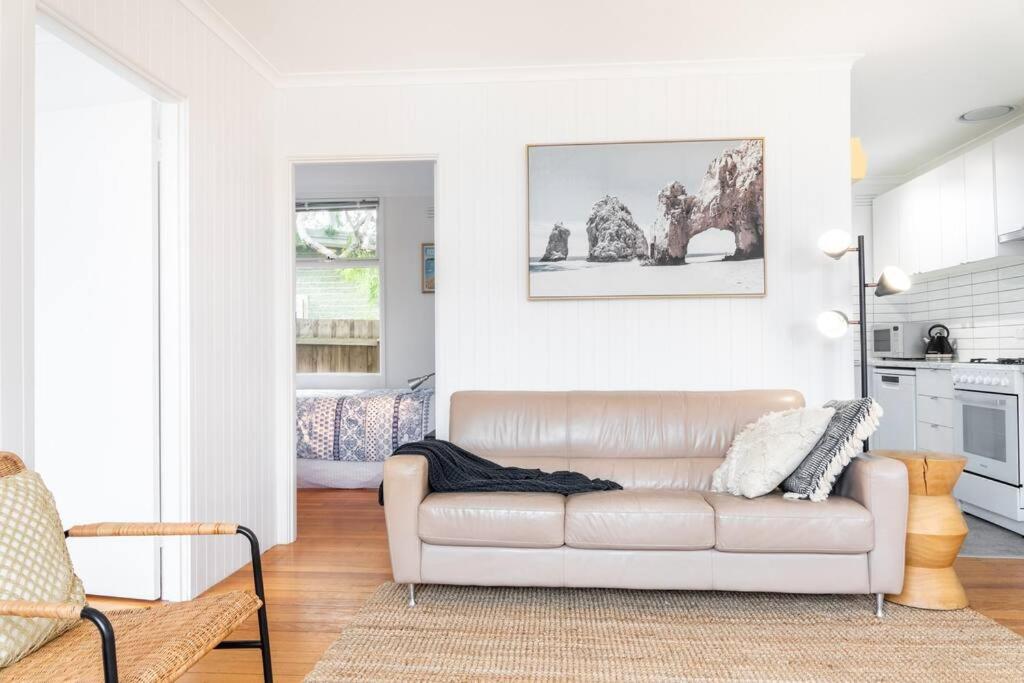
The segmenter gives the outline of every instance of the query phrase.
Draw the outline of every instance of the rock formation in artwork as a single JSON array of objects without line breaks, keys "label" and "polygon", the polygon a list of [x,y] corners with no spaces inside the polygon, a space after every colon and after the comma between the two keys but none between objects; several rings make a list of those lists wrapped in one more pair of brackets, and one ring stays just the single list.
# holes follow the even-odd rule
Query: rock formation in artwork
[{"label": "rock formation in artwork", "polygon": [[592,213],[587,222],[587,233],[589,246],[588,261],[623,261],[646,257],[648,250],[648,242],[642,231],[637,225],[629,209],[616,197],[606,196],[593,205]]},{"label": "rock formation in artwork", "polygon": [[555,224],[550,234],[546,250],[544,254],[540,260],[544,262],[559,261],[563,261],[567,259],[568,255],[568,242],[570,231],[560,222]]},{"label": "rock formation in artwork", "polygon": [[685,263],[689,241],[696,235],[713,227],[732,232],[736,239],[736,251],[729,259],[738,260],[764,257],[763,149],[762,140],[747,140],[736,147],[724,151],[710,163],[696,195],[689,195],[682,183],[674,182],[666,186],[658,195],[659,209],[652,230],[653,249],[650,262],[660,265]]}]

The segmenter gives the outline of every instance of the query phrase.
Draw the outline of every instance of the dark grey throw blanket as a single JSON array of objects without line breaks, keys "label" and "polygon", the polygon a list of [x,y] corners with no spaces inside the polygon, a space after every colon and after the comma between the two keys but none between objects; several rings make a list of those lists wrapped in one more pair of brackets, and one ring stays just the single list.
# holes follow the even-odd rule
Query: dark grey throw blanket
[{"label": "dark grey throw blanket", "polygon": [[524,492],[551,492],[565,495],[591,491],[618,490],[623,488],[616,482],[599,479],[591,479],[580,473],[565,471],[546,473],[541,470],[502,466],[473,454],[450,442],[439,440],[427,440],[407,443],[395,450],[394,455],[422,455],[428,460],[428,477],[430,489],[436,492],[482,492],[501,491]]}]

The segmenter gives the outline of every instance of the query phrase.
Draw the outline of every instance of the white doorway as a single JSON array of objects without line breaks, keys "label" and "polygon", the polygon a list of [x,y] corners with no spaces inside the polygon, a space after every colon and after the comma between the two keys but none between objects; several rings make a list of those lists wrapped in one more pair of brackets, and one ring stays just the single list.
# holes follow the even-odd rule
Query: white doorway
[{"label": "white doorway", "polygon": [[[34,252],[35,466],[54,495],[64,526],[101,521],[158,521],[165,517],[161,510],[161,220],[161,123],[174,119],[161,102],[118,69],[102,63],[57,33],[38,27],[36,58],[35,210]],[[68,543],[75,567],[88,593],[153,600],[162,596],[161,541],[157,538],[120,538],[116,539],[73,539]]]},{"label": "white doorway", "polygon": [[383,461],[399,445],[424,438],[434,431],[436,411],[434,397],[435,346],[434,283],[435,159],[409,159],[296,161],[292,166],[293,210],[296,417],[296,480],[299,488],[376,488],[382,479]]}]

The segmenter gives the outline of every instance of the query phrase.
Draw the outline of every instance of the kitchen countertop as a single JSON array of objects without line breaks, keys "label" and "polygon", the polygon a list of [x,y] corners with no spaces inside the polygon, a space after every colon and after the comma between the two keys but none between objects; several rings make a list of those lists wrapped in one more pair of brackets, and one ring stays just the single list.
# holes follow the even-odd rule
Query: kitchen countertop
[{"label": "kitchen countertop", "polygon": [[[868,359],[868,367],[886,367],[909,368],[946,369],[950,369],[954,363],[962,362],[964,361],[933,361],[925,360],[921,361],[907,360],[892,360]],[[860,362],[856,359],[854,365],[859,367]]]}]

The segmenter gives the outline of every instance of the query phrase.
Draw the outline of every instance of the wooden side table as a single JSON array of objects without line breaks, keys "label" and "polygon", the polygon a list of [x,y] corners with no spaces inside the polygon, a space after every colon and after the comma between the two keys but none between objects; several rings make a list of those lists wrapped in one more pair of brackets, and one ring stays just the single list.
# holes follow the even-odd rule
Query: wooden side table
[{"label": "wooden side table", "polygon": [[908,469],[909,491],[909,504],[907,528],[905,581],[902,592],[897,595],[887,594],[886,599],[890,602],[923,609],[948,610],[968,607],[967,596],[952,566],[969,529],[951,492],[967,462],[961,455],[915,451],[873,451],[873,453],[902,461]]}]

